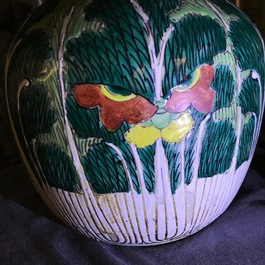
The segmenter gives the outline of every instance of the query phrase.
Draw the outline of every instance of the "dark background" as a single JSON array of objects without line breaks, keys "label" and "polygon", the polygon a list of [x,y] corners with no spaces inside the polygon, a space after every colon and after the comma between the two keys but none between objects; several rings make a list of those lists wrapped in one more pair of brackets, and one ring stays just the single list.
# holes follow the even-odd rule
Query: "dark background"
[{"label": "dark background", "polygon": [[[3,105],[0,100],[0,265],[35,264],[137,264],[265,264],[265,121],[263,121],[262,129],[252,164],[245,181],[234,201],[225,213],[206,229],[191,237],[174,243],[157,247],[142,248],[118,247],[96,242],[66,228],[51,212],[42,201],[31,184],[13,141]],[[0,0],[0,60],[2,59],[6,44],[11,35],[27,16],[33,10],[43,1],[29,0]],[[263,36],[265,36],[265,1],[258,0],[232,1],[243,10],[258,27]]]}]

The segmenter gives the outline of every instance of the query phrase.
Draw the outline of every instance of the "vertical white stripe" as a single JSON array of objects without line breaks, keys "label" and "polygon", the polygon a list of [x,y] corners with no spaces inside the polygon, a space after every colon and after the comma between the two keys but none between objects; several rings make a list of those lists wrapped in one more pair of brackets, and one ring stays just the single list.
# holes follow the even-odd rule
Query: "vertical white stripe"
[{"label": "vertical white stripe", "polygon": [[132,195],[134,202],[137,215],[138,222],[139,228],[142,234],[143,241],[146,243],[150,242],[150,240],[149,235],[152,234],[152,228],[151,226],[151,231],[150,233],[146,232],[149,231],[147,227],[150,222],[151,215],[147,214],[147,210],[152,210],[153,206],[153,203],[148,195],[148,192],[146,188],[145,183],[142,164],[136,148],[132,143],[130,146],[136,165],[140,185],[141,193],[140,195],[138,194],[134,191]]}]

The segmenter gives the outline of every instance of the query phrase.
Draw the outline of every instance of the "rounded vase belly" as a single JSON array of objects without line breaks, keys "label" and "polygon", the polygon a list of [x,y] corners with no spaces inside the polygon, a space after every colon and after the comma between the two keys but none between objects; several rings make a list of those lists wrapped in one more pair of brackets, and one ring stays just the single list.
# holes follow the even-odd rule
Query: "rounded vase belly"
[{"label": "rounded vase belly", "polygon": [[215,0],[131,0],[93,1],[81,0],[51,1],[47,2],[33,13],[24,24],[13,40],[6,55],[4,66],[5,101],[13,134],[34,186],[51,210],[68,225],[91,238],[111,243],[129,245],[144,245],[161,244],[184,238],[202,229],[223,213],[235,196],[245,176],[255,149],[261,124],[264,104],[264,46],[259,33],[246,16],[227,1]]}]

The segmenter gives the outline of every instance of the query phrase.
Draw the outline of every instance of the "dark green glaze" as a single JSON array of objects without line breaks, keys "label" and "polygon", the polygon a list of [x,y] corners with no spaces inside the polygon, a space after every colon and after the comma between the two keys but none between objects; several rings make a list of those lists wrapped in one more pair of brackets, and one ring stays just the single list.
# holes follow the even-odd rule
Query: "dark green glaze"
[{"label": "dark green glaze", "polygon": [[[200,128],[201,130],[200,125],[202,122],[206,117],[206,115],[201,113],[197,111],[193,108],[191,108],[192,114],[193,118],[194,116],[195,124],[194,129],[192,130],[186,140],[185,153],[184,152],[185,158],[184,171],[184,178],[185,184],[190,184],[192,180],[195,173],[194,166],[194,161],[199,158],[198,157],[196,158],[196,150],[198,147],[198,135]],[[198,153],[197,156],[199,155]]]},{"label": "dark green glaze", "polygon": [[82,160],[82,162],[86,171],[86,175],[88,180],[91,184],[93,189],[96,193],[100,193],[127,192],[129,191],[128,181],[122,162],[117,155],[113,148],[104,143],[91,147],[88,153]]},{"label": "dark green glaze", "polygon": [[170,181],[172,195],[176,193],[176,190],[179,186],[181,182],[181,159],[180,148],[180,144],[166,143],[168,142],[163,141],[163,145],[165,149],[165,153],[168,161],[168,166],[170,174]]},{"label": "dark green glaze", "polygon": [[155,172],[154,165],[155,147],[155,143],[154,145],[147,147],[146,147],[142,149],[138,149],[138,153],[142,163],[144,180],[145,180],[145,185],[146,189],[150,192],[155,192]]},{"label": "dark green glaze", "polygon": [[41,172],[41,176],[44,182],[50,186],[60,189],[72,192],[80,192],[80,187],[77,175],[74,166],[70,157],[59,147],[55,144],[50,143],[48,144],[37,144],[37,151],[36,151],[40,165]]},{"label": "dark green glaze", "polygon": [[[77,161],[85,172],[85,179],[97,194],[134,191],[140,195],[144,189],[151,194],[156,192],[156,181],[161,171],[157,164],[155,157],[159,155],[167,160],[165,166],[168,170],[168,177],[172,194],[176,194],[182,182],[189,186],[195,177],[206,178],[225,173],[238,168],[251,157],[259,128],[264,101],[264,57],[263,44],[258,33],[247,18],[226,1],[217,1],[140,0],[137,2],[148,19],[144,19],[131,0],[96,0],[90,3],[79,0],[49,2],[31,17],[15,39],[7,57],[6,90],[7,103],[10,109],[10,118],[26,156],[36,173],[41,171],[43,183],[56,188],[72,192],[81,191],[80,174]],[[196,76],[196,69],[206,65],[214,70],[214,76],[210,88],[202,93],[215,93],[211,111],[202,112],[190,105],[185,111],[192,121],[192,127],[180,141],[167,142],[162,136],[165,130],[176,121],[182,113],[166,111],[166,103],[172,96],[176,87],[180,88],[192,84]],[[123,119],[120,126],[112,130],[103,125],[102,102],[89,107],[83,107],[77,103],[73,88],[82,84],[105,85],[110,93],[128,96],[133,93],[138,100],[145,100],[149,105],[143,110],[158,109],[154,115],[134,123],[131,112],[138,111],[137,103],[127,109],[114,109],[108,116],[122,117],[130,111],[130,119]],[[133,142],[126,141],[126,134],[138,126],[144,131],[153,127],[159,138],[141,148]],[[153,56],[162,62],[160,72],[155,71]],[[191,104],[194,96],[191,91],[187,99]],[[156,79],[158,74],[161,74],[160,84]],[[162,148],[156,142],[162,138]],[[141,187],[141,175],[145,186]]]},{"label": "dark green glaze", "polygon": [[243,115],[249,113],[247,112],[255,113],[257,117],[258,118],[260,114],[260,106],[259,102],[260,94],[260,89],[258,81],[253,79],[249,77],[242,83],[242,86],[241,91],[238,98],[238,104],[241,106]]},{"label": "dark green glaze", "polygon": [[[153,98],[153,84],[148,52],[146,54],[147,46],[146,34],[138,15],[134,10],[132,5],[127,1],[122,0],[104,1],[100,0],[91,5],[85,7],[84,11],[87,20],[91,20],[95,19],[103,21],[105,26],[103,32],[84,32],[76,39],[69,40],[66,46],[65,59],[68,65],[68,78],[71,85],[83,83],[89,83],[104,84],[122,87],[136,93],[149,98]],[[144,70],[138,71],[139,67]]]},{"label": "dark green glaze", "polygon": [[213,57],[219,53],[225,51],[226,47],[225,33],[218,23],[209,17],[197,15],[189,15],[182,19],[175,25],[175,29],[168,43],[166,51],[165,60],[166,73],[163,82],[163,93],[165,96],[169,94],[171,88],[186,80],[187,76],[200,65],[205,64],[213,64]]},{"label": "dark green glaze", "polygon": [[253,118],[245,125],[244,126],[242,134],[240,141],[238,154],[237,157],[237,163],[236,168],[240,168],[238,167],[244,163],[244,162],[248,160],[251,152],[252,146],[253,138],[255,127],[255,119]]},{"label": "dark green glaze", "polygon": [[201,157],[199,171],[199,178],[213,177],[214,175],[219,174],[225,173],[229,168],[232,162],[234,154],[234,150],[236,142],[236,135],[231,122],[229,121],[223,121],[216,123],[212,120],[210,120],[206,127],[206,131],[205,136],[202,147]]},{"label": "dark green glaze", "polygon": [[49,93],[45,87],[40,85],[33,85],[25,88],[21,91],[20,100],[21,110],[20,108],[20,113],[25,135],[28,141],[36,137],[40,134],[48,133],[52,133],[52,126],[56,121],[56,114],[54,109],[50,105],[50,97]]},{"label": "dark green glaze", "polygon": [[233,75],[228,65],[220,64],[215,69],[215,77],[211,86],[216,92],[214,109],[217,110],[222,108],[229,107],[232,103],[234,99],[235,84],[235,80],[233,79]]}]

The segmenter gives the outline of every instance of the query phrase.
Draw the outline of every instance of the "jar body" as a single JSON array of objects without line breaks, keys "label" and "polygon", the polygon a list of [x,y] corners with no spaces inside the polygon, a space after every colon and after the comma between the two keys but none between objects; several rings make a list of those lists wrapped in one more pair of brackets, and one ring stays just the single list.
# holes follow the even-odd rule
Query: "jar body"
[{"label": "jar body", "polygon": [[6,57],[5,68],[5,90],[6,104],[14,136],[35,188],[55,214],[75,229],[92,238],[116,244],[143,245],[161,244],[186,237],[200,230],[217,218],[228,207],[242,183],[252,159],[260,128],[264,104],[264,50],[263,43],[257,30],[241,12],[225,1],[148,1],[124,0],[102,1],[72,1],[47,2],[27,21],[15,38]]}]

